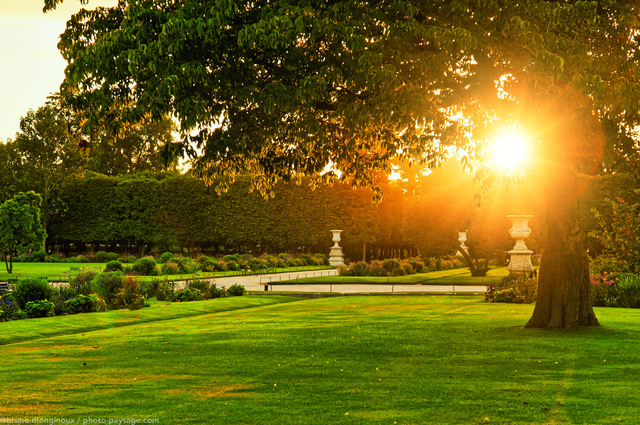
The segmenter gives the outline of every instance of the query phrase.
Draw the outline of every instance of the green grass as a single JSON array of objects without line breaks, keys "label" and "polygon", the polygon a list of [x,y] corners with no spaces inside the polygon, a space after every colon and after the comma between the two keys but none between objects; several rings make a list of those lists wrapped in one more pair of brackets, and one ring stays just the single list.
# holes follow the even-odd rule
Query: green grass
[{"label": "green grass", "polygon": [[[5,341],[20,340],[33,325],[42,330],[25,341],[0,345],[2,382],[0,389],[0,415],[12,418],[157,418],[161,424],[337,424],[425,424],[522,424],[563,423],[572,424],[635,423],[640,415],[639,390],[636,373],[640,364],[640,310],[595,309],[603,327],[574,330],[531,330],[521,327],[532,314],[532,305],[485,304],[480,297],[407,296],[389,297],[347,297],[307,300],[250,307],[244,302],[269,302],[270,297],[247,297],[174,305],[191,310],[194,316],[147,321],[148,315],[160,319],[158,304],[139,312],[116,312],[134,318],[130,323],[110,326],[106,320],[96,331],[80,328],[110,315],[114,312],[0,323]],[[239,310],[205,311],[211,306],[237,302]],[[58,337],[55,329],[67,329]]]},{"label": "green grass", "polygon": [[[101,272],[107,263],[26,263],[13,263],[13,274],[7,274],[5,266],[0,266],[0,281],[6,281],[11,278],[40,277],[46,276],[49,281],[69,281],[70,267]],[[196,277],[221,277],[251,274],[245,271],[227,271],[223,272],[171,275],[149,276],[141,276],[141,280],[148,280],[157,277],[166,277],[170,280],[181,280],[190,279]],[[262,274],[271,273],[322,270],[328,269],[333,267],[315,266],[306,266],[304,267],[296,267],[264,270],[253,272],[253,274]]]},{"label": "green grass", "polygon": [[472,277],[468,268],[439,271],[402,276],[388,277],[352,276],[326,276],[302,278],[286,281],[277,281],[271,282],[274,286],[281,284],[285,284],[289,285],[294,283],[301,284],[396,284],[415,285],[419,284],[426,285],[486,285],[500,282],[500,277],[508,275],[506,267],[490,269],[486,277]]}]

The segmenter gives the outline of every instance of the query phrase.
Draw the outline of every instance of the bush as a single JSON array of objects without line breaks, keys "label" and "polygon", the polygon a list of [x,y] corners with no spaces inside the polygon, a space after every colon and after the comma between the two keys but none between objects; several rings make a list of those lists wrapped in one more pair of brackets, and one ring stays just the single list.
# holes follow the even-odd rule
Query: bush
[{"label": "bush", "polygon": [[317,260],[319,265],[330,266],[328,257],[324,254],[315,254],[314,256]]},{"label": "bush", "polygon": [[108,272],[95,276],[93,282],[93,286],[98,294],[104,298],[106,303],[110,306],[113,303],[116,296],[122,290],[126,277],[123,272],[118,271],[113,272]]},{"label": "bush", "polygon": [[531,278],[526,274],[511,274],[502,278],[499,284],[488,285],[485,295],[485,302],[518,303],[531,303],[535,301],[537,296],[537,287],[538,283],[537,278]]},{"label": "bush", "polygon": [[205,255],[200,255],[197,260],[198,264],[202,264],[211,259]]},{"label": "bush", "polygon": [[161,269],[161,273],[165,275],[171,275],[180,274],[181,270],[179,265],[175,262],[171,261],[164,264]]},{"label": "bush", "polygon": [[24,311],[29,318],[49,317],[54,315],[54,303],[50,301],[46,300],[42,300],[38,301],[30,301],[26,303]]},{"label": "bush", "polygon": [[160,256],[159,261],[161,263],[165,263],[174,258],[175,258],[174,254],[170,252],[165,252]]},{"label": "bush", "polygon": [[77,275],[70,277],[70,286],[74,288],[77,294],[81,294],[88,295],[94,291],[93,282],[96,272],[87,270],[83,268],[81,272]]},{"label": "bush", "polygon": [[124,281],[121,290],[116,294],[112,303],[112,308],[116,309],[123,308],[127,308],[130,310],[136,310],[144,308],[144,300],[140,292],[140,286],[137,281],[137,280],[130,276],[127,276]]},{"label": "bush", "polygon": [[175,297],[174,296],[174,290],[175,284],[172,282],[166,281],[161,283],[160,283],[156,292],[156,299],[160,301],[173,301]]},{"label": "bush", "polygon": [[204,297],[202,293],[199,289],[186,287],[186,288],[175,291],[174,296],[174,302],[184,302],[193,301],[204,300]]},{"label": "bush", "polygon": [[92,257],[92,262],[101,263],[106,262],[107,253],[108,252],[100,250],[102,251],[97,251]]},{"label": "bush", "polygon": [[227,263],[231,262],[240,263],[241,257],[239,254],[234,254],[232,255],[226,255],[223,257],[223,261]]},{"label": "bush", "polygon": [[401,276],[406,275],[406,271],[402,268],[400,262],[394,259],[388,259],[383,261],[381,266],[385,271],[387,276]]},{"label": "bush", "polygon": [[640,308],[640,276],[633,274],[622,274],[616,282],[615,280],[611,286],[611,294],[617,303],[618,306],[626,308]]},{"label": "bush", "polygon": [[16,303],[11,294],[6,294],[0,297],[0,321],[6,321],[15,319],[19,319],[20,310],[17,303]]},{"label": "bush", "polygon": [[191,280],[186,282],[186,287],[188,288],[197,289],[202,293],[205,298],[210,298],[206,295],[208,295],[209,291],[211,285],[209,281],[205,279],[196,278],[196,279]]},{"label": "bush", "polygon": [[126,260],[126,262],[132,264],[136,262],[137,260],[135,256],[128,256]]},{"label": "bush", "polygon": [[217,288],[216,284],[212,284],[209,289],[209,295],[208,293],[209,299],[226,297],[227,293],[224,287],[220,288]]},{"label": "bush", "polygon": [[168,280],[165,278],[162,279],[158,278],[154,278],[148,281],[143,281],[139,282],[140,292],[143,298],[148,299],[157,296],[157,292],[161,284],[168,284]]},{"label": "bush", "polygon": [[103,298],[96,294],[91,294],[87,295],[83,294],[78,294],[73,298],[66,301],[65,306],[67,310],[70,314],[84,313],[93,312],[106,311],[107,307]]},{"label": "bush", "polygon": [[211,259],[207,258],[204,262],[200,263],[201,265],[201,270],[205,272],[224,271],[224,267],[217,262]]},{"label": "bush", "polygon": [[87,263],[89,262],[86,256],[84,255],[80,255],[76,256],[76,261],[79,263]]},{"label": "bush", "polygon": [[66,301],[73,298],[76,294],[75,288],[68,285],[62,285],[64,286],[52,287],[53,294],[49,300],[54,303],[54,311],[55,315],[67,314]]},{"label": "bush", "polygon": [[356,263],[350,267],[350,276],[369,276],[370,274],[370,269],[369,265],[365,262],[360,262]]},{"label": "bush", "polygon": [[152,259],[144,257],[138,260],[134,263],[132,268],[133,272],[139,275],[150,276],[157,275],[156,262]]},{"label": "bush", "polygon": [[241,285],[235,284],[231,286],[226,291],[229,296],[241,296],[245,294],[246,292],[246,288]]},{"label": "bush", "polygon": [[34,278],[26,278],[18,281],[18,284],[13,285],[12,296],[20,309],[25,309],[27,302],[32,302],[46,300],[53,294],[52,288],[46,280]]},{"label": "bush", "polygon": [[339,276],[349,276],[350,271],[348,267],[344,265],[339,265],[337,268],[337,272]]},{"label": "bush", "polygon": [[39,250],[31,254],[31,255],[28,260],[28,261],[33,262],[45,262],[46,254],[47,253],[43,250]]},{"label": "bush", "polygon": [[118,271],[123,272],[123,267],[122,263],[118,260],[112,260],[107,263],[105,267],[105,272],[109,272]]},{"label": "bush", "polygon": [[119,254],[112,252],[110,252],[106,254],[104,261],[107,262],[115,261],[120,259],[120,258]]}]

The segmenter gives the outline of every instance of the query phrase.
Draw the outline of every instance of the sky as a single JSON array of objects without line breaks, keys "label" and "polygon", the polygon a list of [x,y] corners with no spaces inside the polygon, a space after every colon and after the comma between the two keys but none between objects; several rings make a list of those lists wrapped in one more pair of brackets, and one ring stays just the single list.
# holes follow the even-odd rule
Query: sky
[{"label": "sky", "polygon": [[[0,0],[0,141],[14,138],[19,129],[20,118],[26,115],[30,108],[35,110],[44,104],[50,94],[59,91],[59,87],[64,77],[65,62],[57,48],[59,36],[65,29],[67,20],[82,7],[79,0],[67,0],[54,11],[44,14],[42,10],[45,0]],[[117,4],[117,0],[90,0],[85,7],[90,9],[99,6],[111,6]]]}]

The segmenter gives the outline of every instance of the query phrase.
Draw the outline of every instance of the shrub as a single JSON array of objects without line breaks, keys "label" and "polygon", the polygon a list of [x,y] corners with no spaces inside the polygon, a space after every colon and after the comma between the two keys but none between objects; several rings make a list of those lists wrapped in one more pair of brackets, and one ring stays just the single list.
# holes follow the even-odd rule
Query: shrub
[{"label": "shrub", "polygon": [[401,276],[406,275],[406,271],[402,268],[399,261],[394,259],[387,259],[382,262],[382,267],[385,271],[388,276]]},{"label": "shrub", "polygon": [[45,262],[45,259],[47,255],[45,251],[44,250],[40,250],[31,254],[28,261],[33,262]]},{"label": "shrub", "polygon": [[321,265],[330,266],[328,257],[324,254],[315,254],[314,256],[317,260],[318,261],[318,265]]},{"label": "shrub", "polygon": [[170,252],[165,252],[160,256],[159,261],[161,263],[165,263],[174,258],[175,258],[174,254]]},{"label": "shrub", "polygon": [[610,255],[605,255],[599,256],[590,262],[590,271],[591,275],[602,275],[606,273],[609,274],[624,273],[629,272],[628,267],[622,264],[614,257]]},{"label": "shrub", "polygon": [[209,299],[226,297],[227,293],[224,287],[220,288],[217,288],[216,284],[212,284],[209,288]]},{"label": "shrub", "polygon": [[133,272],[140,275],[151,276],[157,275],[156,262],[152,259],[144,257],[138,260],[134,263],[132,268]]},{"label": "shrub", "polygon": [[104,298],[107,305],[111,305],[119,292],[121,292],[126,278],[123,272],[118,271],[113,272],[108,272],[95,276],[93,282],[93,286],[98,294]]},{"label": "shrub", "polygon": [[239,263],[241,259],[241,256],[238,254],[235,254],[231,255],[226,255],[223,257],[223,261],[227,263],[232,262]]},{"label": "shrub", "polygon": [[120,258],[119,254],[112,252],[106,253],[104,261],[107,262],[115,261],[120,259]]},{"label": "shrub", "polygon": [[228,288],[226,292],[227,292],[228,296],[241,296],[245,294],[246,293],[246,289],[243,285],[234,284]]},{"label": "shrub", "polygon": [[251,270],[259,270],[266,269],[267,267],[266,262],[261,259],[256,258],[252,258],[247,261],[247,267]]},{"label": "shrub", "polygon": [[275,267],[278,268],[285,268],[286,266],[285,261],[283,259],[279,258],[278,257],[275,261]]},{"label": "shrub", "polygon": [[89,262],[86,256],[84,255],[80,255],[76,256],[77,263],[87,263]]},{"label": "shrub", "polygon": [[350,271],[348,267],[344,265],[340,265],[337,267],[337,271],[338,275],[343,276],[349,276]]},{"label": "shrub", "polygon": [[132,264],[136,262],[137,260],[135,256],[128,256],[126,260],[126,262]]},{"label": "shrub", "polygon": [[26,278],[18,281],[18,284],[13,285],[12,296],[20,309],[24,309],[27,302],[32,302],[46,300],[51,296],[53,292],[51,287],[47,281],[43,279],[31,278]]},{"label": "shrub", "polygon": [[67,314],[66,301],[73,298],[76,294],[76,289],[68,285],[62,285],[64,286],[52,287],[52,291],[53,293],[49,300],[54,303],[54,311],[55,315]]},{"label": "shrub", "polygon": [[538,282],[536,278],[532,278],[525,274],[511,274],[502,278],[499,284],[488,285],[485,295],[485,302],[491,302],[514,303],[531,303],[535,301],[537,296],[537,288]]},{"label": "shrub", "polygon": [[54,263],[59,263],[64,261],[64,257],[62,255],[56,254],[52,254],[45,257],[45,262]]},{"label": "shrub", "polygon": [[436,271],[440,271],[443,270],[443,260],[441,258],[437,258],[439,259],[436,259],[435,264]]},{"label": "shrub", "polygon": [[102,251],[97,251],[92,257],[92,262],[101,263],[106,262],[107,253],[108,252],[100,250]]},{"label": "shrub", "polygon": [[83,268],[81,272],[77,275],[70,277],[70,284],[75,290],[77,294],[81,294],[88,295],[94,291],[93,282],[96,272],[87,270]]},{"label": "shrub", "polygon": [[123,270],[123,266],[121,262],[117,260],[112,260],[107,263],[105,267],[105,272],[109,272],[118,271],[122,272]]},{"label": "shrub", "polygon": [[197,278],[186,282],[186,287],[188,288],[197,289],[202,293],[205,298],[209,298],[207,296],[211,285],[209,281],[205,279]]},{"label": "shrub", "polygon": [[640,276],[627,273],[629,274],[622,274],[616,282],[615,280],[611,286],[611,294],[619,306],[627,308],[640,308]]},{"label": "shrub", "polygon": [[208,260],[211,258],[205,255],[201,255],[196,259],[197,263],[202,264],[206,262]]},{"label": "shrub", "polygon": [[355,276],[369,276],[370,274],[370,269],[369,265],[365,262],[360,261],[356,263],[350,267],[350,274],[348,275]]},{"label": "shrub", "polygon": [[73,298],[65,302],[67,311],[71,314],[105,311],[107,310],[106,304],[103,298],[96,294],[91,294],[87,295],[83,294],[78,294]]},{"label": "shrub", "polygon": [[165,275],[171,275],[180,274],[181,270],[179,265],[175,262],[171,261],[164,264],[161,269],[161,273]]},{"label": "shrub", "polygon": [[140,292],[143,298],[148,299],[157,296],[157,292],[161,284],[165,283],[166,285],[169,281],[165,278],[162,279],[158,278],[152,278],[151,280],[139,282]]},{"label": "shrub", "polygon": [[21,318],[19,316],[20,310],[17,303],[13,298],[11,294],[6,294],[0,297],[0,317],[1,321],[4,321]]},{"label": "shrub", "polygon": [[112,303],[112,307],[116,309],[121,308],[127,308],[131,310],[143,309],[144,305],[144,300],[140,292],[140,286],[137,281],[137,280],[130,276],[127,276],[124,281],[120,292],[116,294]]},{"label": "shrub", "polygon": [[220,263],[211,259],[207,259],[206,261],[201,264],[201,270],[207,272],[221,271],[225,271],[226,269],[226,264],[222,263]]},{"label": "shrub", "polygon": [[165,281],[165,282],[160,283],[156,292],[156,299],[160,301],[174,301],[174,289],[175,285],[174,282]]},{"label": "shrub", "polygon": [[[226,263],[226,270],[229,271],[236,271],[240,270],[240,266],[239,265],[236,261],[232,260]],[[226,259],[226,256],[225,257]]]},{"label": "shrub", "polygon": [[619,278],[615,275],[605,271],[601,274],[597,275],[593,275],[590,277],[591,285],[591,293],[592,305],[601,307],[612,306],[617,306],[618,304],[615,291],[612,289],[613,285]]},{"label": "shrub", "polygon": [[175,291],[174,296],[174,302],[186,302],[191,301],[204,300],[204,297],[202,293],[199,289],[186,287],[186,288]]},{"label": "shrub", "polygon": [[30,301],[26,303],[24,311],[29,318],[45,317],[49,317],[54,315],[54,303],[50,301],[46,300],[41,300],[39,301]]}]

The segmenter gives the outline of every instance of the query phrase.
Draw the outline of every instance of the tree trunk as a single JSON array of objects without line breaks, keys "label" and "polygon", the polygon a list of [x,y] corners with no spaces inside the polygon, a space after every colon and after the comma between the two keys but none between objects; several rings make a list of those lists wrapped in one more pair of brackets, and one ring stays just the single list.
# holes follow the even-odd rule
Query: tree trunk
[{"label": "tree trunk", "polygon": [[546,192],[546,212],[548,236],[547,246],[541,259],[537,300],[534,312],[526,327],[531,328],[568,328],[600,325],[594,313],[590,299],[589,260],[580,229],[578,196],[582,186],[576,174],[565,169],[554,174],[547,185]]}]

